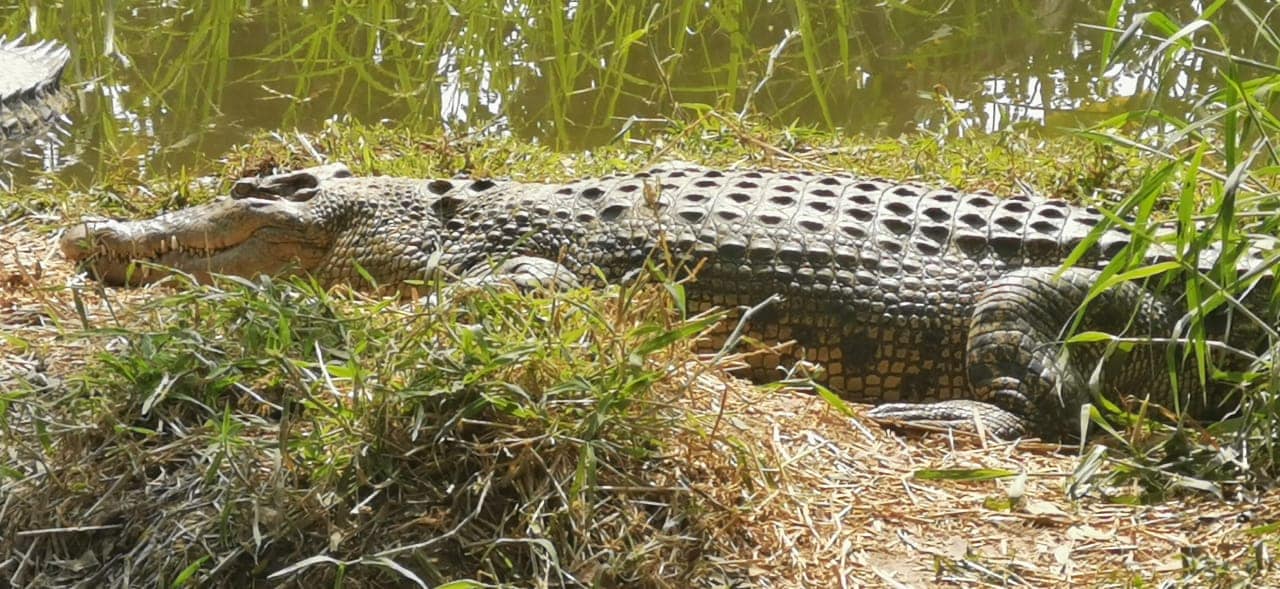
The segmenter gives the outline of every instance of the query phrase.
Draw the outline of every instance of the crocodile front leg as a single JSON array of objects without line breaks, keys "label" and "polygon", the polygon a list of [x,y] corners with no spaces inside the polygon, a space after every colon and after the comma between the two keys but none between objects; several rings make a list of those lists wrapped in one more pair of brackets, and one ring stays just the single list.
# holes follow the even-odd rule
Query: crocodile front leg
[{"label": "crocodile front leg", "polygon": [[580,284],[573,272],[556,261],[541,257],[525,255],[514,255],[493,261],[476,264],[464,272],[459,283],[466,287],[513,286],[522,290],[531,290],[539,288],[562,289],[578,288]]},{"label": "crocodile front leg", "polygon": [[[577,278],[569,269],[550,259],[525,255],[515,255],[501,259],[481,262],[463,270],[439,292],[428,292],[423,300],[429,307],[444,301],[451,300],[480,291],[504,290],[511,289],[522,292],[529,292],[541,289],[552,290],[563,290],[577,288],[581,285]],[[420,291],[407,287],[401,289],[401,295],[413,298],[423,296]]]},{"label": "crocodile front leg", "polygon": [[[1091,398],[1089,375],[1101,370],[1098,382],[1109,383],[1105,393],[1147,393],[1155,402],[1167,403],[1170,387],[1164,364],[1164,346],[1141,344],[1126,352],[1095,342],[1063,347],[1063,339],[1100,273],[1094,270],[1071,269],[1058,276],[1055,268],[1026,268],[995,281],[978,296],[971,317],[966,349],[967,375],[974,400],[957,400],[926,404],[889,404],[876,407],[869,415],[876,419],[941,425],[967,431],[982,430],[1001,438],[1015,438],[1031,431],[1054,438],[1071,438],[1078,430],[1078,408]],[[1167,335],[1173,324],[1166,304],[1136,283],[1126,283],[1104,292],[1088,302],[1085,314],[1076,330],[1135,336]]]}]

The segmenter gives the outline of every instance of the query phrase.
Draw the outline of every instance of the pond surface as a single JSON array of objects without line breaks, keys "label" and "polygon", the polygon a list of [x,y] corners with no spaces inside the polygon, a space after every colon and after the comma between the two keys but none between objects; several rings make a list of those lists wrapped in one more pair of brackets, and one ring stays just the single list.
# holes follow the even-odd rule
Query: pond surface
[{"label": "pond surface", "polygon": [[[69,178],[92,182],[95,163],[103,158],[136,157],[142,170],[188,168],[203,158],[215,157],[259,129],[311,130],[335,116],[450,132],[506,134],[563,149],[579,149],[645,135],[708,112],[760,116],[768,121],[879,136],[921,129],[947,136],[1020,127],[1052,133],[1093,124],[1118,114],[1153,107],[1174,118],[1212,103],[1203,100],[1221,87],[1220,58],[1197,51],[1159,52],[1159,40],[1140,37],[1124,45],[1119,62],[1104,65],[1103,48],[1120,37],[1105,32],[1110,3],[1087,0],[901,2],[817,0],[714,2],[417,2],[371,1],[354,8],[343,3],[282,1],[199,3],[199,9],[161,1],[68,0],[54,7],[24,1],[0,0],[0,34],[61,39],[74,57],[66,76],[76,93],[72,131],[62,146],[48,146],[26,165],[59,168]],[[1206,26],[1191,39],[1213,36],[1211,46],[1245,57],[1275,49],[1258,36],[1256,20],[1280,19],[1269,0],[1229,2],[1211,18],[1221,38]],[[1204,9],[1203,1],[1117,2],[1118,28],[1126,28],[1139,11],[1160,11],[1178,26],[1193,22]]]}]

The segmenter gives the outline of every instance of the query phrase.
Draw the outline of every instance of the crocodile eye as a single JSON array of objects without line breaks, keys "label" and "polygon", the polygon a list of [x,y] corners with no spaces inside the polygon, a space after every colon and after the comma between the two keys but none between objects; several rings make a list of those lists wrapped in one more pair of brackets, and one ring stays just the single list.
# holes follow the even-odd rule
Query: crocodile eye
[{"label": "crocodile eye", "polygon": [[231,197],[238,200],[252,197],[259,193],[258,184],[255,178],[243,178],[235,182],[230,192]]}]

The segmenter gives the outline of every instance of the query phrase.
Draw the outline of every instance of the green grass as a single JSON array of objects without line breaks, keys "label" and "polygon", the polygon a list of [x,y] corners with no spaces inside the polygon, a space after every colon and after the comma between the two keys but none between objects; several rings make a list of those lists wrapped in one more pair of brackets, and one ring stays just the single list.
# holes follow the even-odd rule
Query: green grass
[{"label": "green grass", "polygon": [[[1178,335],[1190,345],[1169,347],[1169,378],[1175,378],[1176,364],[1190,358],[1198,368],[1196,379],[1236,384],[1241,407],[1236,415],[1208,426],[1205,432],[1176,428],[1165,435],[1149,436],[1147,416],[1127,416],[1111,407],[1125,421],[1142,426],[1108,436],[1119,446],[1119,457],[1111,480],[1133,478],[1143,481],[1145,489],[1195,489],[1223,496],[1238,483],[1269,479],[1277,470],[1277,394],[1280,390],[1275,356],[1280,347],[1280,285],[1273,278],[1280,263],[1274,240],[1280,233],[1280,218],[1271,202],[1279,192],[1276,141],[1280,139],[1280,92],[1280,58],[1269,64],[1232,54],[1233,47],[1217,20],[1228,3],[1215,1],[1190,23],[1180,23],[1156,10],[1123,31],[1113,27],[1103,39],[1103,61],[1117,60],[1126,52],[1141,52],[1161,85],[1181,76],[1186,55],[1222,60],[1218,91],[1203,98],[1200,108],[1187,117],[1174,117],[1151,107],[1107,120],[1081,134],[1102,144],[1135,148],[1164,163],[1147,173],[1141,185],[1127,195],[1114,211],[1137,219],[1129,228],[1142,239],[1108,266],[1095,290],[1110,288],[1123,281],[1140,280],[1171,291],[1186,311],[1184,331]],[[1252,242],[1263,247],[1269,275],[1240,276],[1236,269]],[[1256,38],[1277,57],[1280,53],[1275,31],[1265,25],[1265,18],[1241,4],[1232,7],[1257,25]],[[1210,322],[1231,310],[1234,334],[1226,343],[1237,346],[1210,350]],[[1180,253],[1176,262],[1145,268],[1140,257],[1150,241]],[[1165,131],[1135,139],[1115,132],[1134,119],[1158,120]],[[1174,220],[1176,230],[1159,237],[1156,226]],[[1118,27],[1119,0],[1110,12],[1110,26]],[[1079,477],[1080,488],[1092,488],[1091,475]],[[1094,467],[1085,461],[1078,473],[1091,473]],[[1154,47],[1136,41],[1146,35]]]},{"label": "green grass", "polygon": [[314,164],[318,153],[328,160],[347,163],[358,174],[450,177],[459,173],[540,181],[564,180],[636,169],[667,160],[691,161],[713,166],[756,165],[854,170],[870,175],[951,185],[966,189],[1019,194],[1031,186],[1036,192],[1081,203],[1102,203],[1132,191],[1158,163],[1130,147],[1071,137],[1044,139],[1015,132],[950,139],[926,133],[888,139],[843,136],[803,127],[777,128],[750,121],[742,122],[713,111],[688,123],[672,121],[669,133],[624,141],[583,152],[563,153],[515,138],[460,139],[402,126],[366,125],[346,120],[331,121],[301,142],[293,133],[260,133],[227,153],[163,175],[150,175],[130,158],[111,159],[96,172],[98,178],[87,184],[77,177],[47,176],[42,183],[29,183],[0,194],[0,212],[13,217],[54,210],[71,220],[87,212],[136,218],[205,201],[228,190],[233,180],[282,168],[294,168]]},{"label": "green grass", "polygon": [[[8,530],[49,528],[57,513],[70,513],[103,526],[63,538],[71,544],[113,542],[133,560],[133,576],[177,585],[179,579],[275,579],[310,587],[344,578],[353,586],[414,581],[431,586],[464,578],[489,583],[571,578],[598,567],[601,583],[626,585],[691,575],[732,577],[743,574],[700,558],[715,534],[694,515],[707,506],[693,491],[653,468],[667,460],[669,442],[697,432],[680,408],[683,378],[671,363],[688,340],[716,318],[680,319],[664,300],[666,290],[575,292],[552,298],[508,293],[476,293],[440,307],[371,299],[325,290],[305,281],[263,281],[228,280],[211,286],[187,285],[140,308],[130,326],[88,325],[67,335],[112,345],[47,399],[33,390],[7,393],[6,408],[30,407],[43,417],[32,423],[8,416],[2,443],[54,467],[40,473],[6,472],[6,486],[22,481],[19,503],[4,522]],[[660,571],[672,559],[695,565],[686,571]]]}]

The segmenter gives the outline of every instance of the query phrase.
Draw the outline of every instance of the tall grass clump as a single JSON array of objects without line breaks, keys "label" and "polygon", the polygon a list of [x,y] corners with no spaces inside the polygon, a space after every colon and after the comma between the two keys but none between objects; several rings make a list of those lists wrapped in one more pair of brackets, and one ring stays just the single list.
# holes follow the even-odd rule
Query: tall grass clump
[{"label": "tall grass clump", "polygon": [[677,586],[693,578],[730,583],[740,572],[716,559],[716,543],[733,517],[732,508],[704,501],[679,474],[697,463],[673,454],[669,442],[697,431],[679,408],[689,380],[680,374],[689,341],[718,318],[680,318],[667,298],[681,287],[535,296],[506,292],[476,292],[435,307],[328,292],[310,282],[226,279],[208,287],[188,284],[147,304],[133,326],[84,325],[80,336],[100,341],[107,349],[48,398],[34,388],[9,395],[1,445],[12,455],[4,473],[0,554],[27,554],[20,566],[6,568],[10,583],[48,587],[92,573],[94,586],[347,586],[483,586],[494,582],[536,586]]},{"label": "tall grass clump", "polygon": [[[1115,224],[1134,232],[1134,243],[1108,265],[1094,291],[1136,280],[1161,288],[1176,300],[1183,315],[1168,339],[1182,345],[1168,346],[1169,377],[1181,388],[1199,388],[1176,367],[1190,363],[1196,368],[1190,379],[1201,383],[1214,382],[1202,404],[1239,408],[1201,430],[1179,427],[1155,437],[1147,426],[1112,431],[1108,437],[1121,449],[1114,476],[1145,481],[1150,489],[1192,488],[1221,495],[1235,483],[1266,484],[1280,473],[1280,387],[1276,357],[1280,339],[1280,219],[1275,202],[1280,190],[1276,180],[1280,164],[1280,41],[1266,14],[1253,13],[1244,3],[1214,1],[1191,22],[1181,23],[1158,11],[1135,14],[1121,27],[1122,1],[1113,1],[1101,43],[1104,68],[1126,60],[1143,64],[1142,75],[1170,93],[1188,68],[1210,68],[1218,72],[1217,89],[1201,99],[1187,115],[1163,111],[1155,106],[1120,115],[1082,131],[1082,135],[1102,144],[1140,150],[1163,164],[1149,173],[1140,186],[1112,209]],[[1235,11],[1257,25],[1252,41],[1229,37],[1216,23],[1223,11]],[[1090,479],[1104,450],[1095,446],[1080,467],[1077,490],[1095,489]],[[1102,400],[1101,409],[1127,423],[1153,424]],[[1143,344],[1111,337],[1108,345],[1119,347]],[[1272,54],[1270,63],[1238,55]],[[1123,128],[1140,130],[1136,136],[1117,132]],[[1096,342],[1092,333],[1077,338]],[[1159,250],[1158,258],[1143,255]]]}]

